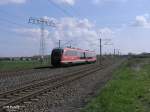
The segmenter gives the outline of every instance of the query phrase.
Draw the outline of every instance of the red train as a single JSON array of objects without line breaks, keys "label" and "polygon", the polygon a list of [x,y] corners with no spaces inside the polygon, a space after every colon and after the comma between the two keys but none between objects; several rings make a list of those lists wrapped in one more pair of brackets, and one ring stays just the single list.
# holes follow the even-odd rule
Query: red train
[{"label": "red train", "polygon": [[51,64],[54,66],[68,65],[73,64],[88,63],[96,62],[96,53],[92,51],[84,50],[76,48],[56,48],[52,50],[51,57]]}]

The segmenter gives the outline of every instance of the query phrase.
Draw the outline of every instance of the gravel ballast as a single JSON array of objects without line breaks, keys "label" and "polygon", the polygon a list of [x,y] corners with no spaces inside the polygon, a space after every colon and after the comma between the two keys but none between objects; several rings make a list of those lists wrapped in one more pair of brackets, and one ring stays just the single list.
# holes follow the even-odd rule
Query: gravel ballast
[{"label": "gravel ballast", "polygon": [[57,74],[59,75],[66,74],[72,71],[76,71],[83,68],[87,66],[91,66],[95,64],[88,64],[86,65],[75,66],[69,67],[55,68],[53,69],[49,68],[43,69],[39,69],[29,70],[14,72],[10,73],[12,72],[4,73],[2,72],[0,75],[0,92],[4,92],[8,90],[14,89],[22,86],[28,84],[38,81],[45,78],[55,76]]},{"label": "gravel ballast", "polygon": [[102,89],[109,79],[110,80],[112,77],[112,71],[118,67],[122,61],[119,62],[119,63],[108,66],[106,68],[94,73],[83,78],[72,82],[72,83],[69,84],[52,91],[47,94],[38,97],[39,100],[31,103],[32,104],[26,104],[26,108],[20,112],[79,112],[91,99],[91,98],[97,94],[97,90]]}]

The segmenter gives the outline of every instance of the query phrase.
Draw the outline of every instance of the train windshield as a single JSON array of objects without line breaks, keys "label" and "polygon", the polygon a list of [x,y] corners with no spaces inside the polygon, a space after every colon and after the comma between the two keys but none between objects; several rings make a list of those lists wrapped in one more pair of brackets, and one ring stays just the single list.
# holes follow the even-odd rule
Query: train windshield
[{"label": "train windshield", "polygon": [[62,53],[63,53],[63,49],[54,49],[52,52],[52,56],[55,57],[61,57]]}]

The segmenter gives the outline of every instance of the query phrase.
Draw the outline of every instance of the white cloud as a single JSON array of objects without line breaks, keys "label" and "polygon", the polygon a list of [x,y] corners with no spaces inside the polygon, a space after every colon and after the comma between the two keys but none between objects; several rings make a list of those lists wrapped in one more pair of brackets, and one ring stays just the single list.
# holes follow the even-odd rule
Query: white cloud
[{"label": "white cloud", "polygon": [[141,16],[136,16],[135,21],[132,25],[132,26],[137,27],[150,28],[150,21],[148,19],[149,15],[147,14],[145,14]]},{"label": "white cloud", "polygon": [[99,33],[102,35],[105,34],[111,34],[111,36],[114,32],[110,29],[106,27],[107,28],[99,29],[98,32]]},{"label": "white cloud", "polygon": [[[105,46],[103,45],[103,53],[107,52],[107,53],[111,52],[112,54],[114,48],[119,49],[123,54],[126,53],[126,54],[129,52],[138,53],[146,51],[144,52],[149,52],[149,48],[146,46],[149,46],[149,38],[150,32],[149,34],[149,29],[145,29],[145,28],[148,24],[149,23],[147,19],[150,15],[146,14],[142,16],[137,16],[135,20],[139,24],[136,24],[141,27],[133,27],[129,26],[123,27],[118,30],[113,29],[113,31],[109,28],[108,27],[102,28],[97,28],[94,23],[85,18],[86,19],[80,19],[69,17],[64,17],[59,19],[46,17],[44,18],[48,19],[52,19],[58,22],[59,22],[56,28],[49,31],[45,29],[45,34],[47,53],[51,53],[50,52],[53,48],[58,46],[58,40],[62,40],[60,45],[69,46],[70,44],[64,44],[70,41],[74,48],[75,47],[85,49],[96,50],[98,54],[99,52],[99,43],[98,38],[107,39],[109,38],[113,40],[109,43],[113,43],[114,45],[109,46]],[[23,35],[24,39],[28,39],[33,45],[35,41],[36,42],[37,50],[38,52],[39,46],[39,41],[41,33],[40,29],[29,29],[26,28],[22,29],[15,29],[15,31],[22,35]],[[100,37],[98,37],[98,32],[102,32],[101,33]],[[105,44],[105,41],[102,43]]]},{"label": "white cloud", "polygon": [[118,32],[117,31],[114,39],[115,43],[114,49],[115,48],[117,48],[121,50],[121,52],[125,53],[127,54],[128,52],[137,53],[146,52],[150,52],[149,45],[150,37],[149,39],[150,35],[149,29],[141,27],[131,27],[129,26],[123,29]]},{"label": "white cloud", "polygon": [[[146,52],[150,52],[149,47],[149,40],[150,42],[149,35],[150,37],[149,29],[142,27],[134,27],[128,26],[121,28],[118,30],[113,29],[113,31],[109,28],[108,27],[104,28],[97,28],[94,23],[91,22],[87,19],[80,19],[68,17],[64,17],[64,18],[57,19],[53,18],[56,21],[59,22],[59,23],[55,29],[51,29],[50,31],[46,30],[45,29],[45,34],[47,53],[51,54],[50,53],[53,48],[58,46],[58,40],[62,40],[60,45],[69,46],[70,44],[64,44],[67,42],[72,40],[71,45],[72,43],[73,47],[76,47],[84,49],[96,50],[98,54],[99,52],[99,43],[98,38],[103,38],[101,39],[110,38],[113,40],[109,43],[113,43],[114,45],[109,46],[105,46],[103,45],[102,49],[103,53],[107,52],[108,53],[113,53],[113,48],[120,49],[120,50],[123,54],[126,53],[131,52],[135,53]],[[26,39],[30,42],[32,42],[27,46],[31,46],[36,45],[37,49],[38,52],[39,48],[39,41],[41,33],[39,27],[38,29],[34,28],[32,29],[24,28],[22,29],[15,29],[14,31],[20,34],[25,38],[22,39]],[[148,23],[148,19],[147,21],[148,14],[146,18],[145,16],[138,17],[135,19],[145,22],[141,22],[140,25],[141,26],[141,23],[145,25]],[[98,37],[98,32],[102,32],[101,33],[100,37]],[[52,19],[52,18],[46,17],[48,19]],[[102,41],[103,43],[104,44],[106,42]],[[145,21],[144,17],[145,18],[147,19]]]},{"label": "white cloud", "polygon": [[[13,29],[13,31],[18,32],[16,33],[23,35],[21,36],[28,38],[26,39],[31,39],[35,41],[39,40],[40,38],[41,33],[41,29],[39,28],[35,29],[37,28],[23,28],[19,29]],[[49,32],[50,31],[46,30],[44,31],[45,37],[46,38],[48,36]]]},{"label": "white cloud", "polygon": [[90,42],[94,42],[97,38],[97,34],[95,30],[93,30],[94,26],[94,24],[90,23],[88,19],[84,19],[80,20],[75,18],[67,17],[63,18],[57,21],[60,21],[58,26],[56,30],[51,35],[52,41],[58,41],[58,39],[63,40],[70,41],[68,40],[73,40],[73,42],[76,46],[74,47],[80,47],[85,49],[89,49],[90,45],[89,47]]},{"label": "white cloud", "polygon": [[61,4],[74,5],[76,0],[52,0],[56,3]]},{"label": "white cloud", "polygon": [[56,33],[51,34],[51,38],[53,38],[53,41],[58,41],[58,39],[63,40],[73,40],[73,42],[76,46],[74,47],[77,47],[85,49],[94,49],[94,48],[96,45],[91,46],[91,44],[98,44],[98,37],[99,39],[97,32],[98,31],[99,31],[103,32],[103,36],[101,36],[105,38],[104,35],[104,34],[107,35],[111,35],[112,33],[112,31],[108,28],[97,29],[94,24],[87,19],[86,18],[81,20],[77,19],[78,18],[64,17],[66,18],[62,18],[59,20],[57,21],[60,21],[58,28],[54,31]]},{"label": "white cloud", "polygon": [[[144,15],[136,16],[134,22],[130,23],[131,24],[126,24],[121,27],[116,29],[117,30],[113,29],[114,33],[113,37],[116,37],[114,38],[113,39],[114,43],[113,48],[120,49],[120,51],[124,54],[128,54],[129,52],[136,53],[146,52],[150,52],[149,45],[150,37],[149,39],[150,35],[149,29],[150,27],[150,21],[149,14],[142,14]],[[113,50],[112,48],[111,53]],[[106,49],[105,47],[104,51]]]},{"label": "white cloud", "polygon": [[[101,38],[104,38],[108,36],[108,34],[110,38],[112,34],[113,35],[112,31],[108,28],[97,29],[94,24],[87,19],[80,19],[69,17],[63,17],[65,18],[56,19],[54,20],[59,21],[59,23],[56,28],[51,30],[51,31],[46,30],[45,33],[45,37],[47,42],[47,46],[50,50],[51,47],[51,49],[58,46],[57,42],[59,41],[57,40],[62,40],[62,45],[66,43],[67,41],[71,41],[72,40],[73,47],[76,47],[84,49],[88,49],[92,50],[94,49],[98,49],[98,47],[97,47],[99,43],[98,38],[99,38],[97,34],[98,31],[103,32],[103,34]],[[25,37],[28,37],[28,39],[40,41],[39,40],[41,34],[40,29],[29,29],[23,28],[25,29],[15,29],[15,32],[17,32],[21,34]],[[71,44],[67,44],[62,47],[64,47],[69,45]]]},{"label": "white cloud", "polygon": [[12,3],[17,4],[22,4],[26,2],[26,0],[0,0],[0,5]]},{"label": "white cloud", "polygon": [[129,0],[92,0],[93,4],[98,4],[109,3],[112,2],[110,3],[114,2],[113,3],[119,2],[120,3],[124,3],[128,1]]}]

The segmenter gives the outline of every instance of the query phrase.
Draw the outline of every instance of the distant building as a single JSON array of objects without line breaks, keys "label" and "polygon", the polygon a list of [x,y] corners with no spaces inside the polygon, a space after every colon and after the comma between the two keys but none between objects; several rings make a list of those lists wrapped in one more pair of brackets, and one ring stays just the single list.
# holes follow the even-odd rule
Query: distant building
[{"label": "distant building", "polygon": [[[0,57],[0,61],[32,61],[30,60],[40,61],[41,60],[41,56],[37,55],[36,56],[28,57]],[[44,58],[45,60],[49,60],[50,59],[50,55],[45,55]]]}]

